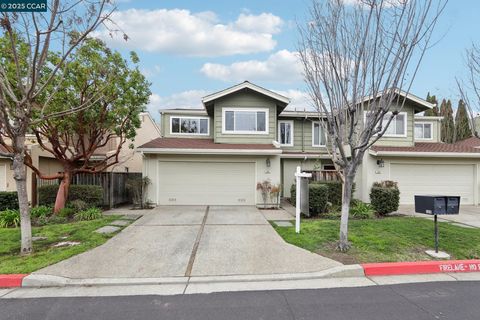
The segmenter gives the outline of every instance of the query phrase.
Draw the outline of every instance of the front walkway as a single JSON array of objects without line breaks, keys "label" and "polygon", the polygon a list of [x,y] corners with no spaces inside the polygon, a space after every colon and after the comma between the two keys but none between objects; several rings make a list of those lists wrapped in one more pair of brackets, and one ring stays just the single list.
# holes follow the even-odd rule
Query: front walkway
[{"label": "front walkway", "polygon": [[[460,211],[458,215],[438,215],[439,221],[448,221],[460,226],[467,227],[471,227],[480,228],[480,207],[471,205],[460,205]],[[400,205],[399,209],[397,213],[412,216],[425,218],[429,219],[433,219],[433,216],[424,214],[415,213],[414,205]]]},{"label": "front walkway", "polygon": [[208,208],[204,206],[166,206],[150,210],[141,218],[103,245],[92,250],[40,270],[34,273],[82,279],[87,278],[145,278],[266,274],[299,273],[320,271],[341,265],[340,263],[286,243],[275,231],[265,218],[262,212],[279,219],[289,217],[280,212],[269,212],[246,206],[212,206]]}]

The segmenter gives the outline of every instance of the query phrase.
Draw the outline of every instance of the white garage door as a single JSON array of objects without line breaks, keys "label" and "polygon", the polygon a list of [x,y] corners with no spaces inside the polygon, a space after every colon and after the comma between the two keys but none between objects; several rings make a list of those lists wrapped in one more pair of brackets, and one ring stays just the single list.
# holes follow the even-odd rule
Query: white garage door
[{"label": "white garage door", "polygon": [[158,166],[159,172],[158,190],[159,204],[166,205],[255,205],[255,163],[221,162],[198,162],[180,161],[172,162],[160,161]]},{"label": "white garage door", "polygon": [[430,194],[449,195],[456,195],[461,196],[461,204],[473,204],[474,198],[474,165],[426,164],[391,164],[391,180],[397,181],[400,189],[400,202],[403,204],[414,204],[414,195]]}]

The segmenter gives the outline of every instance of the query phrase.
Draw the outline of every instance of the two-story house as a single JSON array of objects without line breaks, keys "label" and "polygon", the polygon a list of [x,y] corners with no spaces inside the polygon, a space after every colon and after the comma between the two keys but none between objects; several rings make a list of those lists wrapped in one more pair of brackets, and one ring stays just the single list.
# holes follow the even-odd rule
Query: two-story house
[{"label": "two-story house", "polygon": [[[335,169],[326,148],[328,142],[317,112],[285,111],[290,99],[246,81],[237,85],[204,97],[202,110],[175,109],[161,110],[161,138],[154,139],[139,148],[144,160],[143,173],[153,182],[148,191],[148,199],[159,205],[257,205],[262,203],[261,195],[256,190],[256,183],[266,180],[282,186],[282,196],[289,197],[296,167],[301,166],[303,170],[313,172],[317,179],[335,179]],[[373,182],[388,179],[398,181],[401,192],[401,204],[413,204],[413,194],[436,193],[460,194],[464,204],[478,204],[478,169],[480,157],[480,150],[473,147],[445,144],[440,142],[440,117],[423,117],[418,114],[434,106],[430,103],[413,95],[399,92],[406,100],[404,107],[392,122],[384,136],[367,153],[357,175],[355,197],[368,202],[370,189]]]}]

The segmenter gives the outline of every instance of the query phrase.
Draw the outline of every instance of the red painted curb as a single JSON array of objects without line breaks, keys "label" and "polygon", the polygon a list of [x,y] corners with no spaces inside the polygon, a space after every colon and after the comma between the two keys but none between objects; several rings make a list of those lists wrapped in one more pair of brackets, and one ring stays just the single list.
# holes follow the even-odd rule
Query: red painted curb
[{"label": "red painted curb", "polygon": [[23,278],[27,276],[29,274],[3,274],[5,275],[0,274],[0,288],[20,287],[21,287]]},{"label": "red painted curb", "polygon": [[373,263],[361,264],[364,270],[366,276],[394,275],[411,274],[443,273],[468,272],[480,272],[480,260],[447,260],[443,261],[429,261],[409,262],[387,263]]}]

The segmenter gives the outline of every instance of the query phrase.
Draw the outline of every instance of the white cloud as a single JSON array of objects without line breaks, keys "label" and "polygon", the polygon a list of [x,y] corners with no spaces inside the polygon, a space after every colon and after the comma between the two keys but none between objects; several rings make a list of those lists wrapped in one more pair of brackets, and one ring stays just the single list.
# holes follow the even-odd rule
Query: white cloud
[{"label": "white cloud", "polygon": [[293,110],[302,111],[316,111],[312,104],[312,100],[306,91],[302,91],[297,89],[289,89],[287,90],[272,90],[278,93],[291,99],[291,103],[287,106],[286,110],[295,111]]},{"label": "white cloud", "polygon": [[283,22],[281,18],[270,13],[263,13],[259,15],[245,14],[241,13],[239,16],[235,24],[238,28],[238,29],[250,32],[256,32],[274,34],[280,32]]},{"label": "white cloud", "polygon": [[296,52],[292,52],[287,50],[281,50],[269,56],[265,61],[256,60],[252,60],[236,62],[229,65],[211,63],[207,63],[203,65],[200,71],[209,78],[227,81],[241,81],[245,80],[258,81],[271,81],[289,83],[297,81],[302,79],[302,71],[303,69],[298,56]]},{"label": "white cloud", "polygon": [[[269,51],[275,47],[276,41],[272,39],[273,34],[278,33],[283,22],[280,18],[269,13],[263,13],[259,15],[241,14],[236,21],[228,23],[220,23],[215,13],[210,11],[192,13],[188,10],[174,9],[159,9],[155,10],[133,9],[122,11],[117,11],[112,14],[112,19],[116,25],[108,25],[108,29],[121,31],[112,33],[106,28],[94,34],[101,38],[114,47],[126,47],[135,50],[139,49],[151,52],[158,52],[191,56],[220,56],[238,54],[244,54]],[[123,31],[128,37],[128,41],[124,40],[122,36]]]},{"label": "white cloud", "polygon": [[150,101],[147,107],[147,109],[151,114],[154,118],[158,118],[159,111],[162,109],[183,108],[192,109],[196,109],[203,108],[201,98],[209,94],[204,90],[188,90],[181,92],[177,93],[167,96],[161,96],[157,94],[153,93],[150,97]]}]

